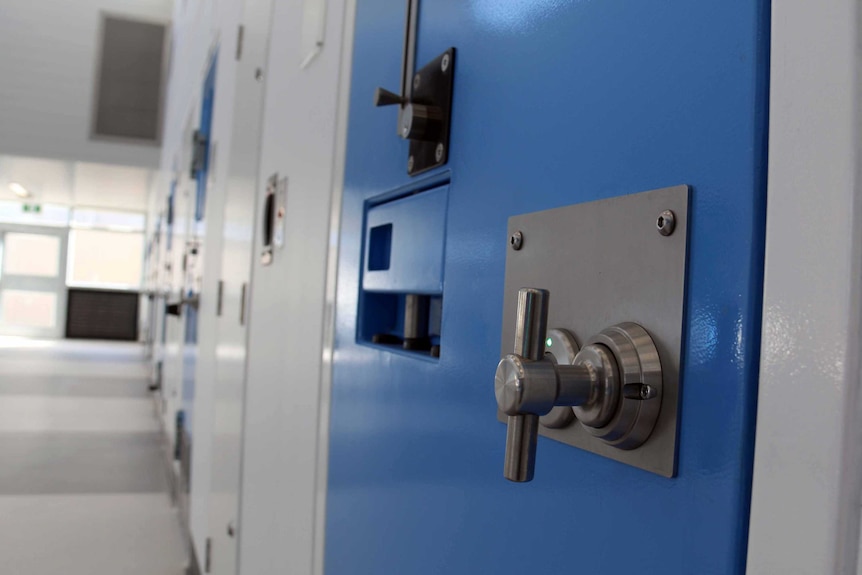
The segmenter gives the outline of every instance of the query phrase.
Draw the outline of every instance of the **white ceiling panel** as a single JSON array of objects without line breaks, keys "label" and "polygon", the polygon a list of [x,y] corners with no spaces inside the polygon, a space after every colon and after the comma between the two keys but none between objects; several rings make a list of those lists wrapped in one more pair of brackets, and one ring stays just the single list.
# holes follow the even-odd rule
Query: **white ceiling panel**
[{"label": "white ceiling panel", "polygon": [[154,171],[135,167],[18,157],[0,155],[0,199],[13,200],[17,198],[8,187],[11,182],[18,182],[32,194],[28,201],[42,203],[52,203],[75,207],[90,207],[145,212],[148,206],[148,194]]},{"label": "white ceiling panel", "polygon": [[140,168],[87,163],[76,163],[74,169],[74,205],[81,206],[106,207],[138,211],[146,211],[148,206],[147,199],[152,171]]},{"label": "white ceiling panel", "polygon": [[7,200],[16,198],[9,189],[8,185],[13,182],[19,183],[32,193],[33,198],[45,203],[58,203],[68,205],[72,204],[72,163],[62,161],[10,156],[0,156],[0,196]]}]

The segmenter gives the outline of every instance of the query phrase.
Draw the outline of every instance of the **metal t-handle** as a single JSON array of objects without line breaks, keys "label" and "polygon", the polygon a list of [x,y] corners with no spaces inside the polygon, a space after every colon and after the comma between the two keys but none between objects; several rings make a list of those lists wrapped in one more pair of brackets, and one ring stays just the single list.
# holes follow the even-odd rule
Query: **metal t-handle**
[{"label": "metal t-handle", "polygon": [[592,435],[620,449],[630,450],[639,447],[650,437],[660,408],[662,381],[658,353],[650,336],[641,326],[631,323],[623,323],[608,328],[593,338],[573,357],[562,363],[555,357],[545,354],[550,294],[545,289],[521,288],[518,295],[514,353],[505,354],[498,364],[495,376],[495,394],[499,410],[508,416],[508,423],[504,470],[504,478],[516,482],[527,482],[533,480],[540,418],[556,407],[571,406],[579,423]]},{"label": "metal t-handle", "polygon": [[[531,288],[523,288],[519,290],[518,298],[514,353],[528,360],[539,361],[544,357],[545,341],[547,330],[550,293],[546,290]],[[535,414],[508,415],[507,435],[504,468],[504,478],[517,482],[527,482],[532,480],[534,473],[539,423],[539,416]]]},{"label": "metal t-handle", "polygon": [[386,106],[398,104],[400,108],[398,122],[398,134],[404,138],[408,137],[403,131],[403,121],[404,107],[412,101],[412,97],[415,66],[416,43],[419,6],[419,0],[407,0],[406,7],[406,17],[401,74],[401,86],[400,95],[380,87],[376,89],[374,99],[374,106]]}]

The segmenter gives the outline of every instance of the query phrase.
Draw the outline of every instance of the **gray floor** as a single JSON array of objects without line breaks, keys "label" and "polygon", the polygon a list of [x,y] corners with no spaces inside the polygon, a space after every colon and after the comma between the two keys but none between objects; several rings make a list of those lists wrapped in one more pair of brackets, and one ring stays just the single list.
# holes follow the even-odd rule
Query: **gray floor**
[{"label": "gray floor", "polygon": [[140,345],[60,341],[52,342],[0,337],[0,573],[14,575],[44,575],[58,572],[67,575],[182,575],[186,559],[177,510],[171,505],[158,425],[147,389],[147,372]]}]

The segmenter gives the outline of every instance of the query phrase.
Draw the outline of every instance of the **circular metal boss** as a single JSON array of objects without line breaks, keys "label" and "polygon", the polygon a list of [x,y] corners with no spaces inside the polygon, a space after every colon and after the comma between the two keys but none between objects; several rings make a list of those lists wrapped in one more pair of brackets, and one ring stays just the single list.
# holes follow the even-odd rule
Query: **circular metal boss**
[{"label": "circular metal boss", "polygon": [[589,341],[587,345],[600,344],[608,348],[616,360],[621,380],[620,387],[629,384],[647,385],[655,389],[655,397],[645,400],[621,397],[616,413],[606,426],[599,428],[583,426],[589,433],[620,449],[629,450],[637,448],[648,439],[654,428],[661,408],[662,392],[662,374],[659,356],[653,341],[645,329],[635,323],[626,322],[606,329]]},{"label": "circular metal boss", "polygon": [[[564,365],[571,365],[577,355],[579,348],[573,335],[565,329],[552,329],[547,332],[545,347],[545,354],[553,357],[557,364]],[[556,406],[548,413],[540,417],[540,423],[543,427],[556,429],[568,427],[576,419],[572,407],[564,406]]]}]

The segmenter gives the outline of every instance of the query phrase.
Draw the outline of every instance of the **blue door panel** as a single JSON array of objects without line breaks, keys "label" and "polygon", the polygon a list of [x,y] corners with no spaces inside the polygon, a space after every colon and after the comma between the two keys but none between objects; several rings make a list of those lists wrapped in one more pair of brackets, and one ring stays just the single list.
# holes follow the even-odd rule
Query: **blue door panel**
[{"label": "blue door panel", "polygon": [[206,140],[201,169],[195,173],[196,187],[195,210],[195,221],[202,221],[205,215],[206,193],[210,160],[212,124],[215,100],[215,85],[218,57],[216,52],[212,56],[202,90],[201,110],[200,117],[199,132]]},{"label": "blue door panel", "polygon": [[185,333],[183,349],[183,371],[182,394],[182,403],[184,414],[184,430],[188,436],[192,437],[195,399],[195,389],[196,383],[195,376],[198,346],[198,309],[188,305],[182,308],[182,319],[185,323]]},{"label": "blue door panel", "polygon": [[[336,343],[332,394],[325,567],[327,574],[552,573],[621,574],[625,573],[724,574],[744,572],[758,364],[765,200],[769,1],[605,0],[424,0],[420,11],[417,69],[452,45],[457,49],[449,165],[423,178],[406,176],[407,143],[395,135],[395,109],[371,107],[375,86],[398,86],[404,28],[404,3],[390,0],[358,0],[337,290]],[[497,421],[492,379],[499,356],[502,315],[507,219],[513,215],[685,183],[692,186],[678,475],[670,480],[540,437],[535,481],[514,485],[501,477],[506,428]],[[440,359],[432,362],[356,341],[363,263],[363,220],[367,203],[398,190],[424,190],[448,182]]]},{"label": "blue door panel", "polygon": [[[215,83],[218,59],[216,51],[211,58],[202,89],[199,133],[206,138],[206,150],[203,156],[202,168],[195,173],[195,206],[194,219],[198,222],[204,221],[211,145],[210,145],[215,97]],[[183,349],[183,383],[182,394],[185,430],[190,437],[192,436],[195,396],[197,355],[198,351],[198,310],[193,306],[184,306],[185,330],[185,337]],[[185,286],[188,298],[195,295],[191,286]],[[197,247],[199,254],[203,247]],[[202,255],[196,257],[201,259]]]}]

